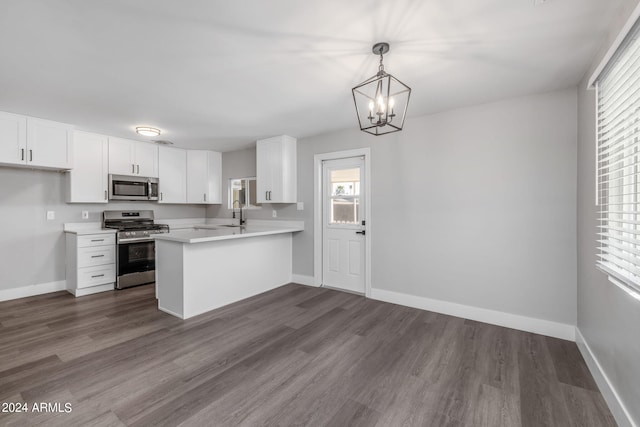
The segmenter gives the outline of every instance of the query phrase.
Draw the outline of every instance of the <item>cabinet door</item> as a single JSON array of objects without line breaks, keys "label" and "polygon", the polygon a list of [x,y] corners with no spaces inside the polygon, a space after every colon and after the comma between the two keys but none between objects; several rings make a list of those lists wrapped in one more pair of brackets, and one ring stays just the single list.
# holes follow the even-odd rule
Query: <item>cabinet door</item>
[{"label": "cabinet door", "polygon": [[167,147],[159,147],[159,188],[160,194],[159,199],[159,203],[186,203],[187,181],[186,171],[187,165],[187,152],[182,149]]},{"label": "cabinet door", "polygon": [[26,164],[26,117],[8,113],[0,112],[0,163],[11,164]]},{"label": "cabinet door", "polygon": [[73,143],[73,127],[65,124],[46,120],[31,118],[27,118],[27,127],[27,164],[40,167],[63,169],[71,169],[73,165],[72,157]]},{"label": "cabinet door", "polygon": [[279,190],[278,198],[272,197],[273,202],[288,203],[297,203],[297,140],[291,137],[285,136],[278,154],[278,161],[280,173],[278,175],[277,185]]},{"label": "cabinet door", "polygon": [[73,203],[108,203],[108,165],[109,141],[107,136],[100,135],[77,131],[74,134],[73,154],[74,158],[74,167],[68,174],[69,185],[68,202]]},{"label": "cabinet door", "polygon": [[221,153],[205,150],[187,150],[187,202],[201,204],[220,204],[222,201],[221,180]]},{"label": "cabinet door", "polygon": [[140,142],[134,142],[134,157],[136,168],[136,175],[147,177],[158,177],[158,147],[156,144]]},{"label": "cabinet door", "polygon": [[109,161],[108,168],[110,174],[129,175],[136,175],[136,168],[134,162],[134,156],[133,147],[134,141],[119,138],[109,137],[109,156],[108,154]]},{"label": "cabinet door", "polygon": [[211,204],[222,204],[222,185],[221,162],[221,153],[212,151],[207,152],[208,161],[207,188],[208,194],[207,201]]},{"label": "cabinet door", "polygon": [[259,203],[295,203],[297,198],[297,160],[296,139],[288,136],[284,135],[276,137],[257,141],[256,149],[257,185],[257,197]]},{"label": "cabinet door", "polygon": [[256,147],[256,179],[257,203],[269,203],[269,191],[273,191],[273,183],[274,143],[267,140],[258,141]]},{"label": "cabinet door", "polygon": [[202,204],[207,203],[207,196],[208,190],[207,185],[208,163],[208,159],[205,151],[201,150],[187,150],[187,203],[195,203]]}]

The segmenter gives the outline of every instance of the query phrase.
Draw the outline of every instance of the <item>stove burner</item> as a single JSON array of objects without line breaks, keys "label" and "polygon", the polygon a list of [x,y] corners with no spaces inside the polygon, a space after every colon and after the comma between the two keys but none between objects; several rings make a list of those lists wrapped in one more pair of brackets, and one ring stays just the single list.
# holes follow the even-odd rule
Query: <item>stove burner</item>
[{"label": "stove burner", "polygon": [[118,230],[117,236],[118,242],[122,242],[135,239],[137,241],[145,239],[150,240],[152,234],[163,233],[169,232],[169,226],[165,224],[154,224],[154,214],[152,210],[144,210],[140,211],[103,211],[103,228],[115,229]]}]

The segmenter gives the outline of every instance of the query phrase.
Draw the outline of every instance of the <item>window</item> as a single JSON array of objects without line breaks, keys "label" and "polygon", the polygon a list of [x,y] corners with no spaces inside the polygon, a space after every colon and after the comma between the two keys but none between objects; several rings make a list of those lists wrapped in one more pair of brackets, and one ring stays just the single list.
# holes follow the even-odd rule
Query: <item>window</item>
[{"label": "window", "polygon": [[596,117],[597,129],[597,186],[598,222],[598,244],[597,265],[619,284],[640,292],[640,42],[637,38],[638,34],[637,24],[597,80],[597,113]]},{"label": "window", "polygon": [[341,169],[331,170],[330,175],[331,192],[330,197],[331,208],[330,209],[330,224],[359,224],[360,188],[360,168],[352,168],[348,169]]},{"label": "window", "polygon": [[229,179],[229,188],[228,195],[229,193],[228,208],[230,209],[242,207],[248,209],[257,209],[261,208],[261,204],[257,203],[256,198],[256,177],[247,177],[245,178],[233,178]]}]

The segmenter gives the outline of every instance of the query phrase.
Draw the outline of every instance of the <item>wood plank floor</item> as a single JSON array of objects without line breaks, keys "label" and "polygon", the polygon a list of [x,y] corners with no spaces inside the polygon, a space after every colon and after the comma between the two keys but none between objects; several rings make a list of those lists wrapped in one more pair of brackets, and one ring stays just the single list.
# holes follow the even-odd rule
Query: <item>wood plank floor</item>
[{"label": "wood plank floor", "polygon": [[[453,317],[372,300],[331,290],[291,284],[183,322],[157,310],[153,285],[77,298],[63,292],[0,303],[0,402],[26,402],[30,413],[0,413],[0,425],[122,426],[212,426],[299,425],[324,426],[612,426],[616,425],[574,343]],[[71,403],[72,412],[31,412],[33,403]]]}]

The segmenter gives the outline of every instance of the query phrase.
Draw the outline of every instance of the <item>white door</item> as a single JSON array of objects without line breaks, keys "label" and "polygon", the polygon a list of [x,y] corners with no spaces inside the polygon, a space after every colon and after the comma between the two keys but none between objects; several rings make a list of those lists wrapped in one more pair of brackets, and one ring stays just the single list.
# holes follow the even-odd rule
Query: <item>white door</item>
[{"label": "white door", "polygon": [[323,161],[323,271],[322,284],[326,286],[365,294],[365,220],[364,216],[365,208],[364,157],[359,157]]}]

